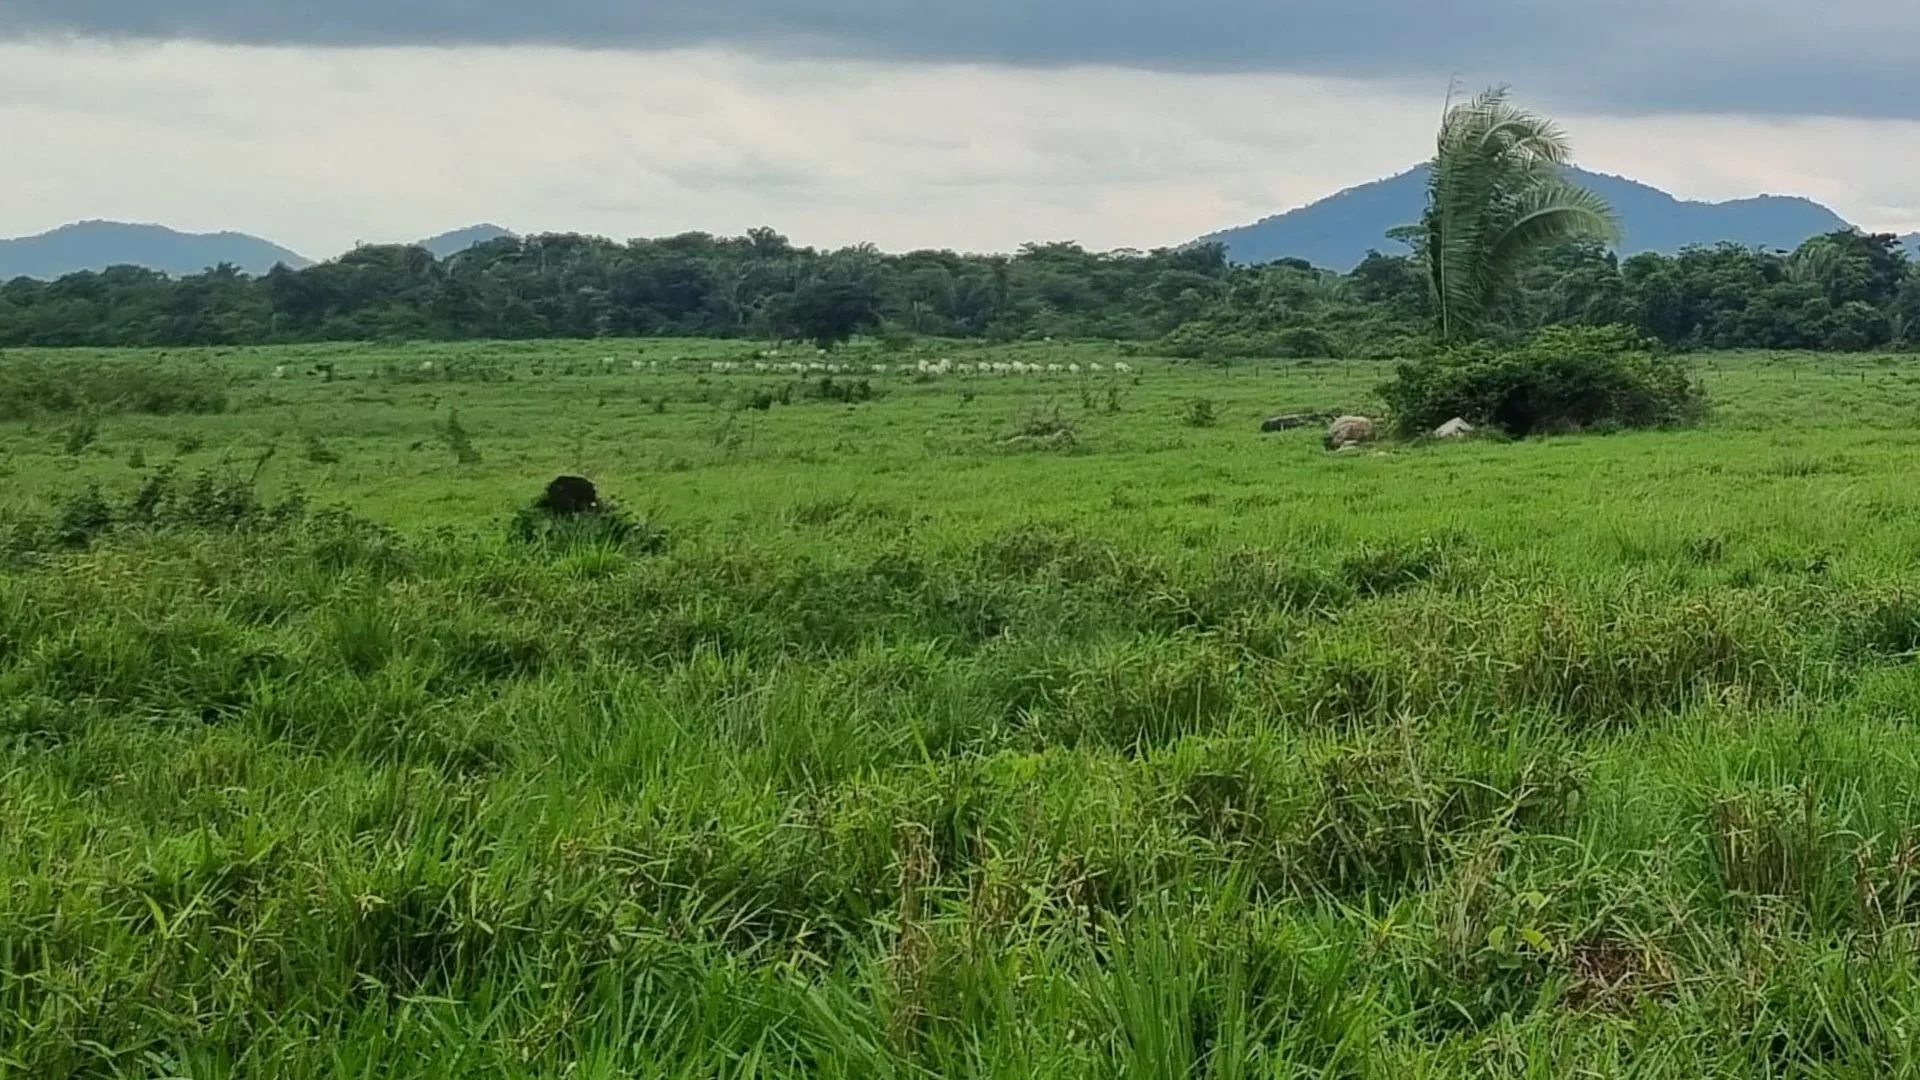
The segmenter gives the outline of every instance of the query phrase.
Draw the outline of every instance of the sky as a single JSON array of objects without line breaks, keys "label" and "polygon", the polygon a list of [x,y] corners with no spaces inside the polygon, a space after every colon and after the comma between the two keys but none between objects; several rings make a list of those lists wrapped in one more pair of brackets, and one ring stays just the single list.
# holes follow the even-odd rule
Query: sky
[{"label": "sky", "polygon": [[1920,70],[1900,50],[1920,37],[1920,3],[1896,0],[1196,0],[342,0],[0,0],[0,120],[13,166],[0,171],[0,235],[20,235],[95,217],[254,233],[320,258],[364,242],[411,240],[485,220],[519,231],[577,231],[622,237],[774,226],[801,244],[1006,250],[1026,241],[1074,240],[1095,248],[1164,246],[1266,216],[1410,166],[1426,156],[1449,88],[1504,84],[1571,130],[1579,163],[1708,200],[1772,193],[1809,195],[1866,228],[1920,230]]}]

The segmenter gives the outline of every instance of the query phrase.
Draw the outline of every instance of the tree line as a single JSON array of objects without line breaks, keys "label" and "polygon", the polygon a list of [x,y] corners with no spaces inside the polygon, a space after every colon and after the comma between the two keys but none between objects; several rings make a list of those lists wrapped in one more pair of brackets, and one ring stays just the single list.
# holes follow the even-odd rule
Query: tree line
[{"label": "tree line", "polygon": [[[315,267],[249,276],[228,265],[182,278],[130,266],[0,285],[0,346],[179,346],[363,340],[435,340],[692,336],[808,340],[830,345],[857,333],[1015,340],[1049,337],[1136,340],[1192,357],[1393,356],[1431,339],[1438,317],[1428,231],[1409,230],[1413,251],[1373,255],[1346,274],[1287,259],[1256,266],[1234,266],[1220,245],[1097,253],[1069,243],[1033,244],[1004,256],[928,251],[887,255],[867,246],[830,251],[795,246],[771,229],[732,239],[696,234],[623,243],[568,234],[497,239],[442,260],[415,246],[367,246]],[[1726,245],[1620,259],[1599,239],[1541,245],[1501,270],[1509,281],[1486,295],[1475,334],[1517,340],[1550,325],[1624,325],[1669,347],[1862,350],[1920,345],[1920,275],[1894,237],[1845,231],[1814,238],[1791,253]]]}]

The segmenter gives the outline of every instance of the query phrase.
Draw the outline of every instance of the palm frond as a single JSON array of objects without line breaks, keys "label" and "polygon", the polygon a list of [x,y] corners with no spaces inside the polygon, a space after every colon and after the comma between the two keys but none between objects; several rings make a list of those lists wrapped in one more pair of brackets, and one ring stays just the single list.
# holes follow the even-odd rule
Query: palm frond
[{"label": "palm frond", "polygon": [[1504,88],[1493,88],[1447,110],[1440,127],[1428,181],[1428,206],[1421,227],[1442,338],[1454,340],[1478,334],[1501,289],[1508,288],[1526,254],[1546,245],[1582,238],[1616,240],[1620,229],[1605,201],[1567,181],[1562,170],[1572,153],[1566,133],[1550,119],[1511,103]]},{"label": "palm frond", "polygon": [[1528,189],[1515,204],[1511,217],[1501,224],[1489,250],[1496,255],[1587,238],[1615,244],[1622,237],[1619,223],[1610,205],[1601,197],[1568,181],[1558,181]]}]

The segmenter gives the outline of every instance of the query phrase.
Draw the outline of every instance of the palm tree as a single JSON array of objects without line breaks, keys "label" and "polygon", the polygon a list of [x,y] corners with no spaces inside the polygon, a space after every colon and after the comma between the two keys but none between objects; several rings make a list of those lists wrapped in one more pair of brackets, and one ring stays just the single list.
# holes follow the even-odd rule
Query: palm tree
[{"label": "palm tree", "polygon": [[1417,237],[1427,259],[1442,340],[1453,342],[1478,337],[1499,297],[1510,287],[1525,258],[1540,248],[1579,239],[1617,240],[1621,232],[1607,201],[1567,179],[1562,170],[1571,153],[1565,133],[1552,121],[1510,103],[1505,88],[1496,88],[1446,110],[1430,170],[1427,208]]}]

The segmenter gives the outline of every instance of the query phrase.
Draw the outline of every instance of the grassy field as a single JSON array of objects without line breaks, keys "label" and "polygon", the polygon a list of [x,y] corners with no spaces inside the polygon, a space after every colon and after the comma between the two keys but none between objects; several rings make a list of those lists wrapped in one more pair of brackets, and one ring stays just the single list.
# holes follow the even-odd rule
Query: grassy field
[{"label": "grassy field", "polygon": [[[1258,435],[1272,412],[1366,409],[1385,369],[1363,364],[1180,365],[1097,346],[957,347],[835,358],[858,373],[759,374],[737,343],[613,342],[0,356],[0,1075],[27,1077],[1017,1077],[1920,1076],[1920,731],[1920,370],[1907,358],[1728,355],[1700,359],[1716,412],[1695,431],[1322,451],[1317,430]],[[515,535],[511,520],[555,474],[579,472],[645,527],[624,540]],[[938,360],[1082,366],[1081,373],[921,376],[899,367]],[[61,394],[88,385],[145,391],[76,409]]]}]

